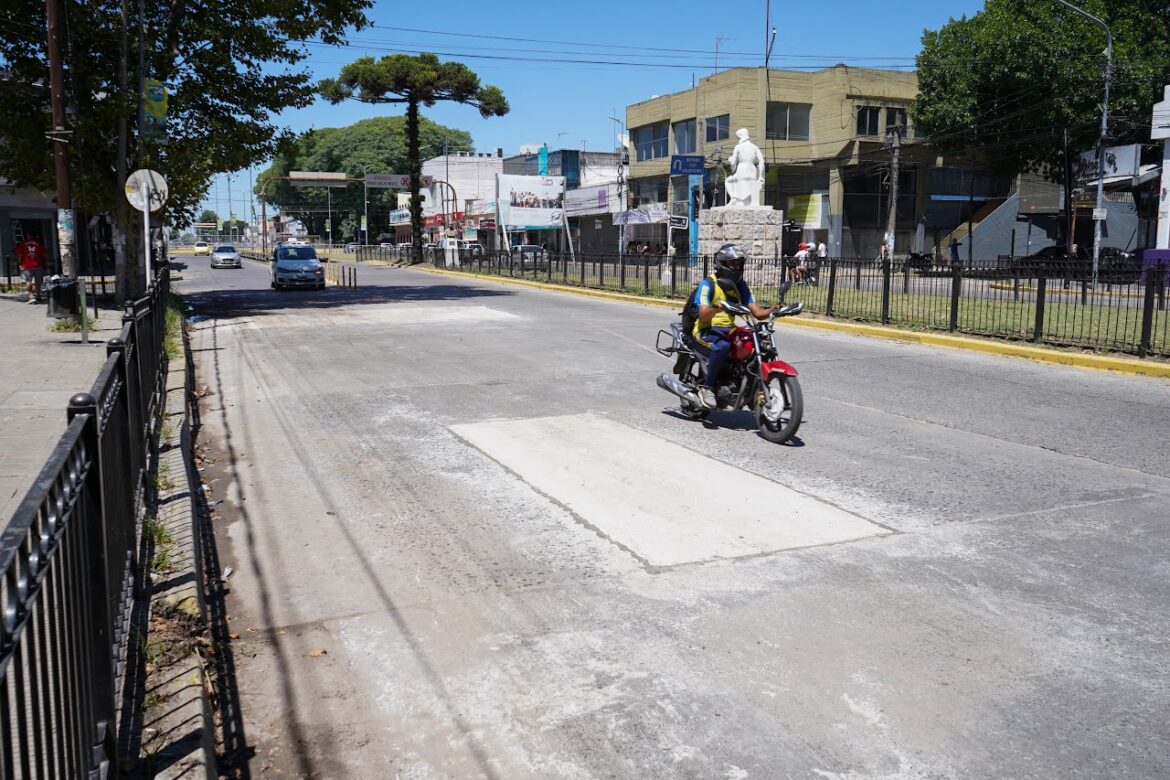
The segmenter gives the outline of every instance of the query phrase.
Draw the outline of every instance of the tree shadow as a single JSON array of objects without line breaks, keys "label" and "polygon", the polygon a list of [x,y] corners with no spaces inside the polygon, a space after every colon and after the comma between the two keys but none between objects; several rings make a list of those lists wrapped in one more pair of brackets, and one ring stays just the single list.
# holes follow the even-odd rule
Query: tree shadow
[{"label": "tree shadow", "polygon": [[280,312],[312,310],[369,305],[447,301],[456,302],[515,295],[511,290],[446,284],[423,286],[396,285],[359,287],[355,289],[332,287],[321,290],[228,289],[188,293],[184,296],[190,311],[206,317],[218,319],[251,318]]}]

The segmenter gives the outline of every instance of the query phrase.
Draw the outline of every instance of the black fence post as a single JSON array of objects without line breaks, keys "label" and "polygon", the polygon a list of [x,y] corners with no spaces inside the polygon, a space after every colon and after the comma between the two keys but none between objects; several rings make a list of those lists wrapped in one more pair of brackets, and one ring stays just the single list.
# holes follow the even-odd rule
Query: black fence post
[{"label": "black fence post", "polygon": [[861,288],[862,264],[860,261],[855,263],[855,276],[854,283],[855,289],[860,290]]},{"label": "black fence post", "polygon": [[703,278],[705,278],[710,274],[709,267],[709,256],[704,256],[703,261]]},{"label": "black fence post", "polygon": [[1021,296],[1021,277],[1018,258],[1012,257],[1010,262],[1011,262],[1013,277],[1013,301],[1019,301]]},{"label": "black fence post", "polygon": [[650,256],[644,256],[643,269],[643,295],[649,295],[649,278]]},{"label": "black fence post", "polygon": [[882,283],[881,318],[882,324],[889,324],[889,317],[890,301],[892,281],[892,264],[891,259],[887,257],[881,261],[883,278]]},{"label": "black fence post", "polygon": [[958,328],[958,313],[962,282],[962,267],[954,263],[951,268],[952,274],[952,283],[949,318],[949,332],[955,332]]},{"label": "black fence post", "polygon": [[672,298],[676,296],[676,257],[672,256],[670,258],[670,294]]},{"label": "black fence post", "polygon": [[604,283],[605,267],[604,258],[600,258],[598,264],[598,286],[604,288]]},{"label": "black fence post", "polygon": [[1034,343],[1039,343],[1043,340],[1044,324],[1044,315],[1046,292],[1046,277],[1042,265],[1037,271],[1036,305],[1033,340]]},{"label": "black fence post", "polygon": [[826,316],[833,316],[834,299],[837,280],[838,258],[834,257],[829,260],[829,282],[826,303]]},{"label": "black fence post", "polygon": [[626,257],[623,253],[619,258],[619,281],[621,289],[624,291],[626,286]]},{"label": "black fence post", "polygon": [[70,423],[79,415],[87,415],[80,441],[80,456],[89,464],[74,521],[83,523],[86,539],[84,561],[91,598],[89,636],[89,679],[91,714],[97,733],[88,736],[93,742],[93,764],[99,764],[103,756],[111,762],[115,760],[114,728],[116,713],[113,635],[113,619],[110,609],[111,596],[108,575],[109,552],[107,548],[106,518],[103,513],[98,401],[90,393],[78,393],[70,399],[67,414]]},{"label": "black fence post", "polygon": [[[1147,273],[1143,304],[1140,341],[1139,345],[1138,356],[1144,358],[1148,356],[1151,341],[1155,303],[1155,277]],[[1157,269],[1159,275],[1163,272],[1160,263]]]},{"label": "black fence post", "polygon": [[903,262],[902,269],[903,283],[902,288],[902,292],[904,295],[909,294],[910,266],[908,262]]}]

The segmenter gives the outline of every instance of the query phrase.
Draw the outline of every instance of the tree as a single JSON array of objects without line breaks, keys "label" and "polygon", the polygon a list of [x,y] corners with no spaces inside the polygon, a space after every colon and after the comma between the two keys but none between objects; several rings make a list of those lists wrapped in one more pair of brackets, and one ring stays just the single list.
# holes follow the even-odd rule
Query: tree
[{"label": "tree", "polygon": [[421,199],[419,195],[421,172],[419,106],[430,107],[441,101],[452,101],[476,107],[484,118],[507,115],[509,106],[501,90],[494,86],[481,86],[478,75],[459,62],[440,62],[435,54],[423,53],[416,56],[398,54],[386,56],[376,61],[370,57],[363,57],[343,67],[337,79],[325,79],[319,86],[321,94],[334,104],[350,98],[373,104],[406,104],[406,126],[411,197],[411,213],[413,256],[416,263],[422,260],[422,232]]},{"label": "tree", "polygon": [[[405,116],[368,118],[343,128],[323,128],[305,133],[278,155],[269,168],[259,174],[255,186],[256,195],[263,192],[265,201],[279,207],[283,213],[300,218],[313,233],[322,234],[321,223],[326,205],[326,195],[324,189],[296,187],[280,179],[291,170],[341,172],[356,180],[368,173],[396,173],[408,169],[409,163]],[[451,151],[470,151],[474,148],[470,133],[441,125],[419,116],[420,148],[434,150],[446,147]],[[394,191],[373,188],[369,192],[370,236],[389,225],[385,217],[395,205]],[[336,215],[348,214],[359,219],[364,212],[362,185],[355,183],[344,189],[332,190],[332,203]],[[356,235],[343,227],[342,235]]]},{"label": "tree", "polygon": [[[299,65],[308,54],[302,41],[312,39],[329,44],[343,43],[347,29],[364,27],[371,0],[306,0],[300,3],[271,0],[201,0],[146,4],[145,18],[123,17],[124,0],[90,0],[68,3],[68,52],[66,71],[74,207],[93,214],[114,210],[119,234],[136,243],[141,230],[133,226],[117,174],[124,147],[131,167],[152,167],[168,180],[170,195],[164,218],[177,227],[185,226],[206,193],[214,173],[237,170],[264,159],[293,137],[273,124],[271,116],[285,108],[308,105],[317,90],[309,71]],[[52,191],[53,169],[45,134],[49,129],[44,3],[40,0],[5,0],[5,22],[0,28],[0,169],[14,184]],[[170,85],[165,139],[139,136],[135,119],[140,103],[134,66],[139,56],[137,26],[143,22],[145,76]],[[130,262],[119,267],[119,295],[134,294],[141,285]]]},{"label": "tree", "polygon": [[219,218],[216,212],[209,209],[204,209],[196,221],[200,223],[213,223],[218,224]]},{"label": "tree", "polygon": [[[977,152],[994,172],[1012,174],[1026,170],[1037,171],[1054,180],[1061,179],[1061,134],[1066,127],[1076,149],[1090,148],[1098,139],[1103,90],[1105,34],[1098,26],[1051,0],[987,0],[984,10],[969,18],[952,19],[938,31],[925,30],[917,63],[920,93],[911,111],[917,133],[943,152]],[[1160,98],[1163,84],[1170,83],[1170,26],[1166,22],[1167,3],[1144,0],[1084,0],[1084,10],[1104,20],[1113,34],[1115,72],[1110,103],[1109,143],[1147,141],[1151,105]]]}]

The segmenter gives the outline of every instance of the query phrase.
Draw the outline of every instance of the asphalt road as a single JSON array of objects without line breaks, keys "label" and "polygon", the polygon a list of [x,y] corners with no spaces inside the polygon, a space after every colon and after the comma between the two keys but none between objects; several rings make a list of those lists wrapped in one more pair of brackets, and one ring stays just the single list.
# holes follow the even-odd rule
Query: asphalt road
[{"label": "asphalt road", "polygon": [[271,292],[264,265],[211,272],[199,257],[176,284],[203,318],[193,332],[200,384],[207,386],[201,436],[221,458],[210,466],[220,554],[235,567],[228,606],[252,771],[319,777],[757,777],[1165,777],[1170,775],[1170,564],[1170,387],[1167,382],[788,327],[780,329],[781,355],[800,369],[806,415],[795,446],[773,446],[755,434],[749,413],[716,413],[711,426],[682,420],[653,378],[670,365],[651,348],[670,311],[402,269],[361,267],[358,290]]}]

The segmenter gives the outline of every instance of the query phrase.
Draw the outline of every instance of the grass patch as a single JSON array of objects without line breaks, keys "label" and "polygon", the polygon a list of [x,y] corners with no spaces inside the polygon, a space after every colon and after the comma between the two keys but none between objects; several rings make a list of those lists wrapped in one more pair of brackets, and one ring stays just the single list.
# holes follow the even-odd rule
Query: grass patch
[{"label": "grass patch", "polygon": [[144,522],[144,531],[157,547],[169,545],[174,541],[166,527],[153,516],[148,516]]},{"label": "grass patch", "polygon": [[164,350],[168,359],[173,359],[182,355],[182,331],[184,315],[184,302],[181,296],[171,292],[169,297],[166,311],[164,341]]},{"label": "grass patch", "polygon": [[164,548],[156,550],[152,559],[150,569],[152,573],[157,574],[167,573],[173,568],[174,564],[169,549]]},{"label": "grass patch", "polygon": [[87,329],[92,330],[94,323],[93,318],[87,313],[82,313],[79,317],[75,318],[71,317],[59,318],[49,325],[49,331],[57,333],[81,333],[83,320]]}]

